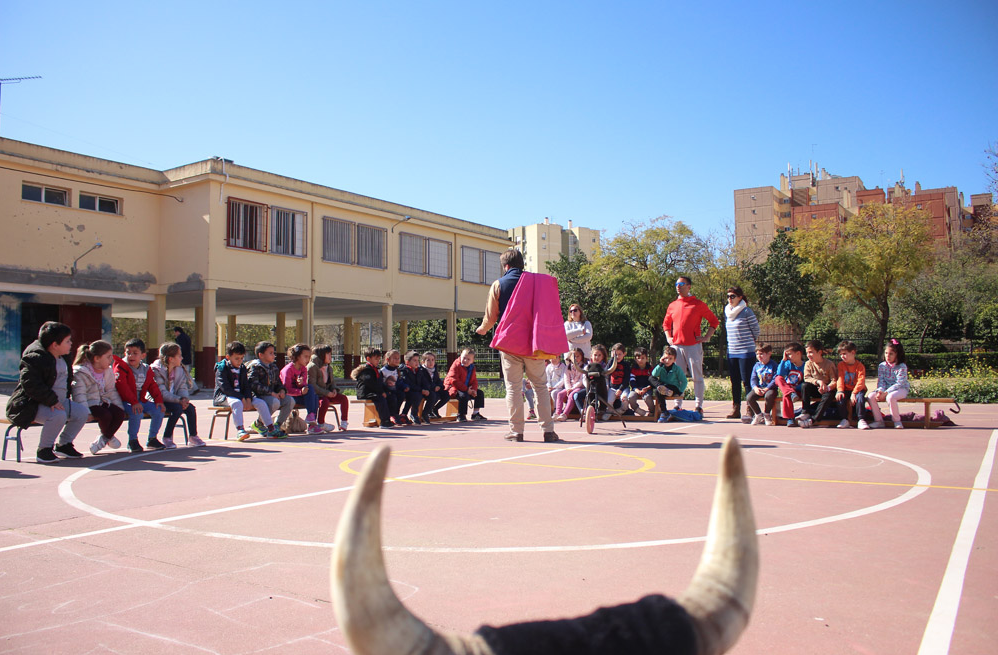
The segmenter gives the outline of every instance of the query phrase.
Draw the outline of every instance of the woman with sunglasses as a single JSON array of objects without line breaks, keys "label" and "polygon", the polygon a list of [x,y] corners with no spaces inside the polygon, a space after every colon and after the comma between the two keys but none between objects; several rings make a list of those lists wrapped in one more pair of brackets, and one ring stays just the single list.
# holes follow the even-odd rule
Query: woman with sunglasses
[{"label": "woman with sunglasses", "polygon": [[732,392],[733,410],[726,418],[733,419],[741,418],[740,408],[743,387],[747,396],[751,391],[750,381],[752,369],[756,362],[755,348],[760,332],[759,322],[753,311],[747,307],[745,295],[739,286],[727,288],[727,304],[724,308],[726,319],[726,328],[728,352],[728,361]]},{"label": "woman with sunglasses", "polygon": [[569,342],[569,353],[576,348],[580,348],[583,352],[584,357],[588,360],[591,356],[591,343],[593,335],[593,329],[591,323],[587,320],[583,311],[579,304],[573,304],[569,307],[568,314],[568,319],[564,324],[567,338]]}]

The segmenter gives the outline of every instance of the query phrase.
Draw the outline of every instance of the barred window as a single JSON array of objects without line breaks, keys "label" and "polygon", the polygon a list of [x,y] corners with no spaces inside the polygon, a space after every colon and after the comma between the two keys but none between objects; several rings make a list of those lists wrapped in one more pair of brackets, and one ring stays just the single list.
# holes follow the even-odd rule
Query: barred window
[{"label": "barred window", "polygon": [[227,211],[226,245],[230,247],[241,248],[265,252],[267,248],[266,239],[267,232],[266,228],[267,206],[236,199],[229,197]]},{"label": "barred window", "polygon": [[500,253],[468,247],[462,247],[462,281],[483,284],[490,284],[501,276]]},{"label": "barred window", "polygon": [[434,277],[451,278],[451,243],[432,239],[427,239],[427,274]]},{"label": "barred window", "polygon": [[357,266],[386,269],[385,251],[384,247],[387,229],[357,224],[356,229],[357,246],[356,259]]},{"label": "barred window", "polygon": [[306,256],[306,233],[307,213],[274,207],[271,223],[271,252],[281,254],[302,257]]},{"label": "barred window", "polygon": [[400,270],[407,273],[422,274],[425,272],[424,243],[423,237],[405,233],[400,233]]},{"label": "barred window", "polygon": [[451,243],[408,233],[400,233],[400,260],[399,267],[400,271],[414,274],[445,278],[451,278]]},{"label": "barred window", "polygon": [[326,217],[323,221],[323,261],[349,264],[353,264],[352,249],[352,241],[353,223]]}]

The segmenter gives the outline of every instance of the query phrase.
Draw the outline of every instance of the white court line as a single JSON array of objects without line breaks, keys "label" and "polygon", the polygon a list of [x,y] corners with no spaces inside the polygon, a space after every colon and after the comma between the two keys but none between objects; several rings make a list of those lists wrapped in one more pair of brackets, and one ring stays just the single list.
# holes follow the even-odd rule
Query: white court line
[{"label": "white court line", "polygon": [[998,438],[998,430],[993,430],[978,473],[975,479],[939,590],[923,636],[918,655],[944,655],[949,652],[963,590],[963,586],[973,545],[983,512],[987,489],[994,463]]}]

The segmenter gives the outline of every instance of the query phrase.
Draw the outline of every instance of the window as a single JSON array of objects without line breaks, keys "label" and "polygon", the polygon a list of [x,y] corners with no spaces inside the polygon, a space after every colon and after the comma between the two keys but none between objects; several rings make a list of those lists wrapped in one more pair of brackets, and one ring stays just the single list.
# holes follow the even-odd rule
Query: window
[{"label": "window", "polygon": [[22,183],[22,199],[27,200],[65,206],[69,206],[69,192],[64,189]]},{"label": "window", "polygon": [[409,273],[444,278],[451,278],[451,243],[407,233],[400,233],[400,271]]},{"label": "window", "polygon": [[274,207],[271,223],[271,253],[302,257],[306,256],[306,225],[307,213]]},{"label": "window", "polygon": [[352,240],[353,224],[349,222],[325,217],[323,221],[323,261],[349,264],[353,264],[352,249]]},{"label": "window", "polygon": [[227,211],[226,246],[266,252],[266,226],[267,206],[235,199],[229,197]]},{"label": "window", "polygon": [[387,229],[358,224],[356,228],[356,265],[361,266],[382,269],[386,268],[385,249],[384,247]]},{"label": "window", "polygon": [[462,281],[474,283],[490,284],[501,276],[500,253],[468,247],[462,247]]},{"label": "window", "polygon": [[114,214],[119,214],[119,200],[114,198],[98,196],[81,192],[79,195],[79,208],[84,209],[91,210]]}]

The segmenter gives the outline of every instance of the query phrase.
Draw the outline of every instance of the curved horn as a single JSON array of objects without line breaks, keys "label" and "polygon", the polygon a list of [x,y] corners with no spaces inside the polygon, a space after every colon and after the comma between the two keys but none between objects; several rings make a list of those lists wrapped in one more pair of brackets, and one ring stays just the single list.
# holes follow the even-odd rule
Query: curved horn
[{"label": "curved horn", "polygon": [[381,446],[371,453],[345,506],[338,526],[332,558],[331,577],[332,597],[339,623],[353,651],[359,655],[493,655],[480,638],[451,635],[437,633],[408,611],[394,593],[388,580],[382,554],[380,527],[382,488],[390,454],[389,446]]},{"label": "curved horn", "polygon": [[693,618],[699,641],[698,652],[702,655],[712,655],[725,652],[735,643],[747,624],[753,605],[758,576],[758,546],[746,475],[739,444],[735,437],[729,435],[722,449],[720,471],[711,512],[706,543],[695,575],[687,589],[677,600]]}]

